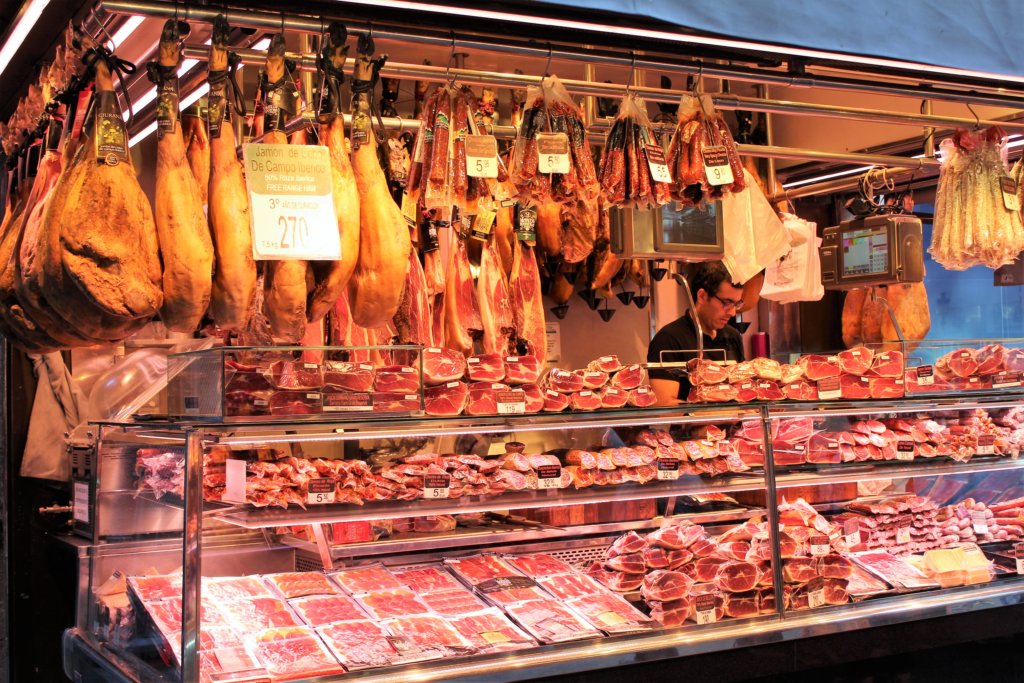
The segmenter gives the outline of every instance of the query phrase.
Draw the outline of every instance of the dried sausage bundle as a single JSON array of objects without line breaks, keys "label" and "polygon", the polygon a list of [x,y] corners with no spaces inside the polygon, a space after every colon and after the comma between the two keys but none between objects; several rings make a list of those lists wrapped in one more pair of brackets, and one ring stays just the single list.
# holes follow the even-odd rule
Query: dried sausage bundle
[{"label": "dried sausage bundle", "polygon": [[629,92],[621,101],[618,114],[607,137],[598,175],[602,192],[607,202],[613,206],[646,209],[669,203],[672,198],[670,194],[670,178],[663,151],[652,132],[645,101]]},{"label": "dried sausage bundle", "polygon": [[[697,97],[685,93],[681,99],[679,109],[679,120],[668,149],[668,165],[672,176],[671,197],[686,206],[696,206],[706,201],[720,198],[725,192],[741,192],[745,187],[742,164],[728,126],[721,114],[715,111],[708,98],[702,95]],[[720,183],[714,178],[708,178],[707,167],[713,164],[713,156],[726,161],[733,178],[732,182]]]},{"label": "dried sausage bundle", "polygon": [[[528,90],[522,119],[512,156],[511,178],[521,198],[539,201],[571,202],[595,199],[599,191],[596,172],[581,112],[556,76],[551,76],[544,79],[540,87],[533,87]],[[555,172],[551,168],[564,170]]]}]

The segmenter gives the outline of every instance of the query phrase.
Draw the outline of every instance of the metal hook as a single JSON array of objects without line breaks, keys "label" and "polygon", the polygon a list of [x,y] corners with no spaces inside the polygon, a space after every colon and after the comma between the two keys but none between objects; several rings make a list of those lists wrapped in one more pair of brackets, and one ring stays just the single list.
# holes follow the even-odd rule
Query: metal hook
[{"label": "metal hook", "polygon": [[632,92],[634,82],[636,67],[636,63],[635,52],[631,50],[630,52],[631,60],[631,67],[629,75],[626,86],[626,93],[629,94]]},{"label": "metal hook", "polygon": [[548,55],[546,63],[543,74],[543,78],[547,78],[550,74],[550,68],[552,60],[552,47],[549,41],[548,46]]},{"label": "metal hook", "polygon": [[965,104],[971,113],[975,118],[975,123],[974,130],[976,131],[980,129],[980,117],[968,101]]},{"label": "metal hook", "polygon": [[451,33],[451,47],[447,62],[445,77],[449,87],[453,87],[455,80],[451,75],[451,69],[452,63],[455,59],[456,55],[455,51],[456,49],[456,40],[454,30]]}]

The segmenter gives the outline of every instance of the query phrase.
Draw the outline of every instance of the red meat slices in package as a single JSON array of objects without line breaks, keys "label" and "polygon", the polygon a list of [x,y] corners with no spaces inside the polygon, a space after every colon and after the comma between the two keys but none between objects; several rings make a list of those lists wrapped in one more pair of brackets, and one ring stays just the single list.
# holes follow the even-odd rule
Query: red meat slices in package
[{"label": "red meat slices in package", "polygon": [[379,368],[376,373],[374,384],[375,390],[379,392],[412,393],[419,391],[420,386],[419,375],[416,369],[410,366],[393,365]]},{"label": "red meat slices in package", "polygon": [[723,596],[723,609],[725,616],[733,618],[747,618],[755,616],[760,613],[760,591],[751,591],[744,593],[728,593]]},{"label": "red meat slices in package", "polygon": [[352,598],[344,595],[332,595],[330,596],[315,596],[296,599],[289,602],[307,624],[313,626],[340,621],[367,619],[367,615]]},{"label": "red meat slices in package", "polygon": [[387,590],[402,589],[403,585],[393,574],[382,565],[376,564],[366,566],[341,570],[331,575],[344,589],[353,594]]},{"label": "red meat slices in package", "polygon": [[722,565],[715,576],[714,583],[719,590],[729,592],[745,592],[753,589],[760,579],[761,573],[757,566],[749,562],[741,561],[730,561]]},{"label": "red meat slices in package", "polygon": [[532,384],[539,381],[541,370],[541,366],[538,358],[532,355],[527,355],[523,356],[510,356],[505,358],[505,383],[514,385],[523,384]]},{"label": "red meat slices in package", "polygon": [[[183,592],[181,574],[145,576],[130,576],[127,580],[129,586],[142,602],[147,602],[176,597],[180,598]],[[253,579],[266,595],[270,595],[269,591],[257,579]],[[202,587],[204,592],[208,590],[207,579]]]},{"label": "red meat slices in package", "polygon": [[623,367],[619,359],[616,355],[605,355],[587,364],[587,371],[594,371],[609,374],[621,370]]},{"label": "red meat slices in package", "polygon": [[451,624],[473,648],[481,652],[498,652],[512,650],[536,645],[536,641],[506,618],[499,610],[492,608],[477,612],[458,616],[449,620]]},{"label": "red meat slices in package", "polygon": [[535,577],[541,577],[562,574],[572,573],[572,567],[563,561],[551,555],[544,553],[535,553],[535,554],[508,556],[507,561],[528,576]]},{"label": "red meat slices in package", "polygon": [[[273,593],[265,583],[257,577],[251,576],[229,577],[204,579],[202,587],[203,595],[218,601],[225,601],[243,598],[266,597],[274,597]],[[178,591],[176,595],[181,596],[180,577],[178,577]]]},{"label": "red meat slices in package", "polygon": [[651,618],[661,624],[665,627],[670,628],[682,626],[693,614],[693,606],[691,601],[687,598],[667,602],[653,601],[649,603],[651,610]]},{"label": "red meat slices in package", "polygon": [[482,354],[471,356],[467,361],[467,376],[470,381],[477,382],[500,382],[505,379],[506,370],[505,369],[504,356],[497,354]]},{"label": "red meat slices in package", "polygon": [[250,647],[257,658],[275,680],[284,680],[342,673],[342,668],[313,630],[307,627],[266,628],[250,639]]},{"label": "red meat slices in package", "polygon": [[627,401],[630,406],[641,408],[653,407],[657,402],[657,398],[653,390],[650,386],[644,385],[630,391]]},{"label": "red meat slices in package", "polygon": [[416,594],[405,588],[400,589],[380,591],[370,593],[360,594],[354,596],[358,603],[373,617],[380,619],[398,616],[420,614],[429,612],[429,608],[417,598]]},{"label": "red meat slices in package", "polygon": [[704,529],[701,525],[686,525],[678,524],[663,527],[649,534],[646,539],[650,545],[658,546],[671,550],[675,550],[688,548],[697,540],[706,536]]},{"label": "red meat slices in package", "polygon": [[473,593],[464,588],[459,588],[420,595],[421,601],[428,605],[433,612],[444,615],[456,615],[477,612],[486,606]]},{"label": "red meat slices in package", "polygon": [[599,582],[589,575],[572,573],[548,576],[538,579],[538,584],[554,597],[565,600],[590,596],[603,593],[605,589]]},{"label": "red meat slices in package", "polygon": [[1017,348],[1013,348],[1007,350],[1004,356],[1004,367],[1007,372],[1024,372],[1024,349]]},{"label": "red meat slices in package", "polygon": [[349,670],[355,670],[392,665],[408,659],[397,651],[385,630],[373,621],[362,620],[337,623],[319,627],[317,631],[341,663]]},{"label": "red meat slices in package", "polygon": [[670,601],[679,599],[688,596],[695,580],[690,576],[682,572],[666,570],[653,570],[644,577],[641,592],[645,599],[657,601]]},{"label": "red meat slices in package", "polygon": [[970,349],[965,348],[952,351],[946,354],[937,360],[935,364],[936,369],[950,377],[958,377],[964,379],[976,374],[979,366],[976,351]]},{"label": "red meat slices in package", "polygon": [[486,581],[503,577],[515,577],[522,576],[506,562],[495,555],[489,554],[483,554],[461,558],[449,558],[444,561],[449,567],[454,572],[470,585],[476,585]]},{"label": "red meat slices in package", "polygon": [[606,570],[601,562],[595,561],[588,566],[586,570],[587,575],[593,578],[611,590],[618,592],[626,592],[639,589],[643,582],[644,576],[643,572],[637,573],[631,573]]},{"label": "red meat slices in package", "polygon": [[869,377],[903,378],[904,372],[904,357],[901,351],[885,351],[875,355],[870,369],[864,374]]},{"label": "red meat slices in package", "polygon": [[340,594],[341,590],[326,577],[326,575],[314,572],[288,572],[267,575],[263,577],[272,583],[276,588],[286,599],[302,597],[310,595],[329,595]]},{"label": "red meat slices in package", "polygon": [[214,649],[200,651],[200,683],[210,683],[214,681],[227,681],[241,683],[251,681],[264,681],[268,679],[269,673],[249,652],[240,642],[236,644],[225,645],[220,644]]},{"label": "red meat slices in package", "polygon": [[729,382],[729,373],[726,367],[718,362],[701,358],[694,358],[687,362],[687,369],[689,380],[693,386],[725,384]]},{"label": "red meat slices in package", "polygon": [[617,371],[611,378],[611,386],[625,390],[632,390],[648,382],[647,373],[645,369],[640,365],[634,364]]},{"label": "red meat slices in package", "polygon": [[773,441],[792,443],[804,442],[812,436],[814,432],[814,424],[812,418],[791,418],[787,419],[777,419],[773,426]]},{"label": "red meat slices in package", "polygon": [[848,374],[860,376],[865,375],[872,366],[874,358],[874,353],[870,348],[863,346],[858,346],[841,352],[837,356],[839,365],[843,372]]},{"label": "red meat slices in package", "polygon": [[612,543],[607,552],[607,557],[612,557],[629,554],[639,553],[646,549],[650,544],[648,539],[634,531],[630,531],[620,536]]},{"label": "red meat slices in package", "polygon": [[610,635],[618,633],[626,633],[650,630],[654,625],[653,621],[620,596],[614,594],[602,593],[566,601],[569,606],[584,616],[593,626]]},{"label": "red meat slices in package", "polygon": [[434,651],[444,656],[462,655],[470,653],[474,650],[468,641],[444,618],[434,615],[420,615],[401,617],[388,620],[383,624],[392,636],[392,642],[404,642],[419,650],[427,652]]},{"label": "red meat slices in package", "polygon": [[475,585],[475,589],[491,604],[497,607],[505,607],[511,604],[548,597],[536,584],[531,578],[520,576],[515,577],[504,577],[488,580]]},{"label": "red meat slices in package", "polygon": [[424,382],[428,385],[434,385],[445,384],[463,377],[467,368],[466,358],[463,354],[450,349],[432,348],[425,348],[422,353],[422,358]]},{"label": "red meat slices in package", "polygon": [[278,627],[297,626],[301,625],[300,620],[289,608],[285,602],[277,598],[265,597],[254,597],[222,602],[218,605],[232,625],[244,632],[250,632],[256,629],[262,629]]},{"label": "red meat slices in package", "polygon": [[429,387],[424,390],[424,411],[427,415],[452,417],[460,415],[465,411],[469,401],[469,389],[466,383],[459,381],[451,381],[442,385]]},{"label": "red meat slices in package", "polygon": [[461,585],[444,567],[416,567],[393,571],[395,578],[417,594],[422,594],[455,589],[462,589]]},{"label": "red meat slices in package", "polygon": [[837,356],[827,356],[810,354],[799,358],[798,362],[808,380],[815,381],[832,377],[838,377],[842,372]]},{"label": "red meat slices in package", "polygon": [[574,612],[556,600],[545,598],[511,605],[506,608],[507,613],[537,640],[547,643],[562,642],[600,636],[600,633]]},{"label": "red meat slices in package", "polygon": [[282,360],[272,363],[269,369],[269,378],[275,388],[283,390],[317,390],[323,386],[323,377],[321,364]]},{"label": "red meat slices in package", "polygon": [[356,363],[332,361],[326,361],[323,366],[323,379],[325,388],[330,389],[360,392],[368,392],[373,389],[375,374],[375,369],[373,365],[365,363]]}]

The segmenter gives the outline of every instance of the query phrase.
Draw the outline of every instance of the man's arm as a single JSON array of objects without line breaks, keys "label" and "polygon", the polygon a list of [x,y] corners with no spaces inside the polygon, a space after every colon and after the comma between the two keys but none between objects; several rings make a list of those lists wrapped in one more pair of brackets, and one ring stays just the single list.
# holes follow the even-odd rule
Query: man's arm
[{"label": "man's arm", "polygon": [[662,406],[679,405],[683,403],[678,397],[680,386],[680,382],[666,379],[652,378],[650,381],[652,388],[658,400],[658,405]]}]

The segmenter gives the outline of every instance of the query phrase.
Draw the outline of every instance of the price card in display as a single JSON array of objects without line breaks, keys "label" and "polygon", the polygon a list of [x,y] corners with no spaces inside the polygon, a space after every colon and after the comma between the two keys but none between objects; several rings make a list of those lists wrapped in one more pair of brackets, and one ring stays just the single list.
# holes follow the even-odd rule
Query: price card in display
[{"label": "price card in display", "polygon": [[831,549],[829,537],[827,536],[818,534],[809,537],[810,553],[812,557],[821,557],[829,554]]},{"label": "price card in display", "polygon": [[824,581],[820,576],[809,582],[806,588],[808,596],[808,600],[809,608],[814,609],[821,607],[825,604],[825,594]]},{"label": "price card in display", "polygon": [[492,135],[467,135],[465,141],[467,168],[468,177],[493,178],[498,178],[498,160],[496,138]]},{"label": "price card in display", "polygon": [[680,472],[680,461],[676,458],[666,458],[662,457],[657,459],[657,480],[669,481],[678,480]]},{"label": "price card in display", "polygon": [[915,443],[912,441],[898,441],[896,448],[896,460],[909,461],[914,459],[916,447]]},{"label": "price card in display", "polygon": [[426,474],[424,477],[424,499],[445,499],[449,498],[450,490],[450,476],[446,474]]},{"label": "price card in display", "polygon": [[861,534],[859,525],[856,519],[846,519],[843,525],[844,538],[847,545],[851,547],[860,544],[861,540]]},{"label": "price card in display", "polygon": [[714,623],[717,621],[716,606],[717,600],[715,594],[708,593],[695,596],[694,601],[695,615],[694,615],[696,623],[701,625]]},{"label": "price card in display", "polygon": [[561,488],[561,478],[562,470],[559,465],[544,465],[537,468],[538,482],[538,489],[557,489]]},{"label": "price card in display", "polygon": [[72,513],[74,521],[80,522],[86,524],[90,524],[90,508],[89,483],[75,481],[73,487],[73,500]]},{"label": "price card in display", "polygon": [[1018,575],[1024,575],[1024,542],[1015,543],[1016,570]]},{"label": "price card in display", "polygon": [[518,414],[525,414],[525,392],[521,390],[510,390],[506,391],[499,391],[496,398],[497,402],[497,410],[499,415]]},{"label": "price card in display", "polygon": [[251,216],[254,255],[257,260],[339,260],[342,255],[332,192],[329,153],[326,147],[317,145],[246,144],[243,149],[246,183],[252,207]]},{"label": "price card in display", "polygon": [[930,364],[925,366],[921,366],[916,369],[917,379],[917,384],[921,386],[929,386],[934,385],[935,378],[934,377],[934,368]]},{"label": "price card in display", "polygon": [[988,521],[984,511],[982,510],[971,510],[970,515],[972,527],[975,533],[979,535],[987,535],[989,532]]},{"label": "price card in display", "polygon": [[734,175],[729,162],[728,149],[722,145],[702,147],[702,154],[706,179],[710,185],[717,186],[729,184],[734,182]]},{"label": "price card in display", "polygon": [[417,224],[417,204],[415,200],[410,197],[406,192],[402,196],[401,209],[403,217],[411,227],[415,227]]},{"label": "price card in display", "polygon": [[335,480],[332,478],[318,478],[314,479],[310,479],[307,485],[307,504],[330,504],[335,502]]},{"label": "price card in display", "polygon": [[1012,177],[1004,176],[1000,178],[1000,184],[1005,208],[1009,211],[1021,211],[1021,206],[1020,198],[1017,193],[1017,183]]},{"label": "price card in display", "polygon": [[999,389],[1017,387],[1021,386],[1021,377],[1019,373],[1011,372],[1002,372],[993,376],[993,388]]},{"label": "price card in display", "polygon": [[568,173],[570,169],[570,154],[568,136],[564,133],[537,133],[538,169],[540,173]]},{"label": "price card in display", "polygon": [[899,544],[903,544],[910,543],[912,539],[912,519],[908,514],[899,519],[896,535],[896,542]]},{"label": "price card in display", "polygon": [[976,451],[977,455],[995,455],[995,436],[991,434],[983,434],[978,436],[978,445]]},{"label": "price card in display", "polygon": [[234,458],[228,458],[225,463],[225,488],[221,497],[223,501],[239,503],[244,503],[246,500],[246,485],[247,463],[244,459]]},{"label": "price card in display", "polygon": [[664,150],[658,145],[650,144],[645,147],[648,164],[651,172],[652,179],[656,182],[671,183],[672,181],[670,170],[667,164]]},{"label": "price card in display", "polygon": [[833,377],[822,379],[817,381],[817,386],[819,399],[824,400],[832,400],[839,399],[841,395],[840,381],[838,377]]}]

